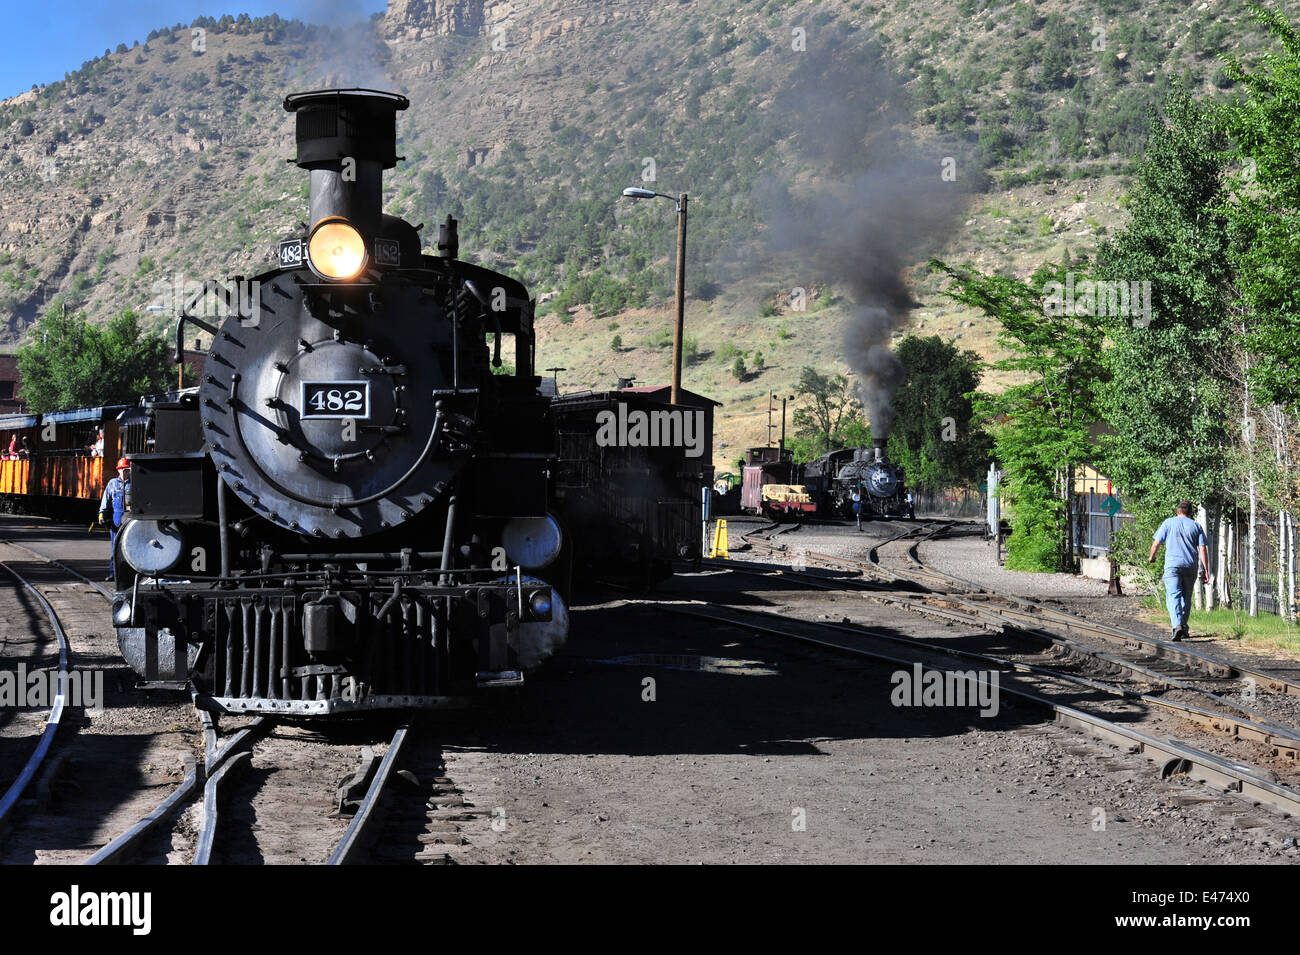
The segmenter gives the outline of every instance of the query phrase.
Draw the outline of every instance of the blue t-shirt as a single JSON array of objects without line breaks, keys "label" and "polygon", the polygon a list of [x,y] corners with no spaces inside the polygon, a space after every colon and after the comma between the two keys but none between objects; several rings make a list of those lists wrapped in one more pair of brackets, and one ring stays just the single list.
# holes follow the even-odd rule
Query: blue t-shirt
[{"label": "blue t-shirt", "polygon": [[1176,568],[1196,567],[1198,563],[1197,548],[1201,546],[1208,546],[1205,532],[1197,522],[1189,517],[1178,515],[1165,520],[1154,535],[1153,540],[1165,543],[1166,549],[1164,565],[1165,569]]}]

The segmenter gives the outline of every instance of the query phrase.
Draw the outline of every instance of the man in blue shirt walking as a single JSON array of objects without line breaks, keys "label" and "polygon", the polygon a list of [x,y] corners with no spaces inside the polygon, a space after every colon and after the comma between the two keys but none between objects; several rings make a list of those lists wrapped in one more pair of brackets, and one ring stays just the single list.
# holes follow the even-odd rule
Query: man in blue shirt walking
[{"label": "man in blue shirt walking", "polygon": [[1189,637],[1188,624],[1199,554],[1205,584],[1209,583],[1207,540],[1204,530],[1190,515],[1193,505],[1184,499],[1177,507],[1177,515],[1165,520],[1155,533],[1148,561],[1153,564],[1160,543],[1166,544],[1163,579],[1166,589],[1166,604],[1170,616],[1173,642]]}]

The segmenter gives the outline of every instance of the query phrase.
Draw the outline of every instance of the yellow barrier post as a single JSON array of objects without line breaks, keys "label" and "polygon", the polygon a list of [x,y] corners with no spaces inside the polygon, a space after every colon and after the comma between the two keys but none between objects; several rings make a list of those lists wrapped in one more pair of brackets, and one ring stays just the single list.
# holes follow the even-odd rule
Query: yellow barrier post
[{"label": "yellow barrier post", "polygon": [[726,520],[718,520],[716,523],[712,547],[709,556],[712,558],[728,558],[728,547],[727,524]]}]

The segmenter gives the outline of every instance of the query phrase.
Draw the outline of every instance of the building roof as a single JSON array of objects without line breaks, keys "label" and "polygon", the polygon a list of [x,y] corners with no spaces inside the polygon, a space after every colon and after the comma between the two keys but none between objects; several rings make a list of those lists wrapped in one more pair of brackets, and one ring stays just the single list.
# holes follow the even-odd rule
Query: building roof
[{"label": "building roof", "polygon": [[[663,393],[670,394],[671,390],[671,385],[644,385],[621,388],[616,390],[623,392],[650,395]],[[723,403],[685,389],[681,387],[680,394],[683,398],[691,399],[692,403],[706,403],[720,407]]]}]

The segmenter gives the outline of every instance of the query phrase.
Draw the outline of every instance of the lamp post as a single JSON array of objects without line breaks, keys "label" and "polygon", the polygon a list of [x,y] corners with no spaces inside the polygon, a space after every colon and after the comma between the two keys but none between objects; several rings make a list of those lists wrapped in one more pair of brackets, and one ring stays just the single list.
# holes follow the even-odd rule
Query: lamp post
[{"label": "lamp post", "polygon": [[678,216],[676,284],[675,292],[676,312],[673,354],[673,374],[670,401],[674,404],[679,404],[681,379],[682,342],[684,318],[684,279],[688,194],[683,193],[678,196],[658,193],[653,190],[642,187],[628,187],[623,190],[622,196],[638,199],[648,199],[658,197],[667,198],[675,202]]},{"label": "lamp post", "polygon": [[[782,408],[781,433],[779,448],[783,454],[785,447],[785,433],[786,411],[786,405],[788,400],[793,400],[793,395],[781,397]],[[776,399],[777,395],[774,394],[771,396]]]}]

